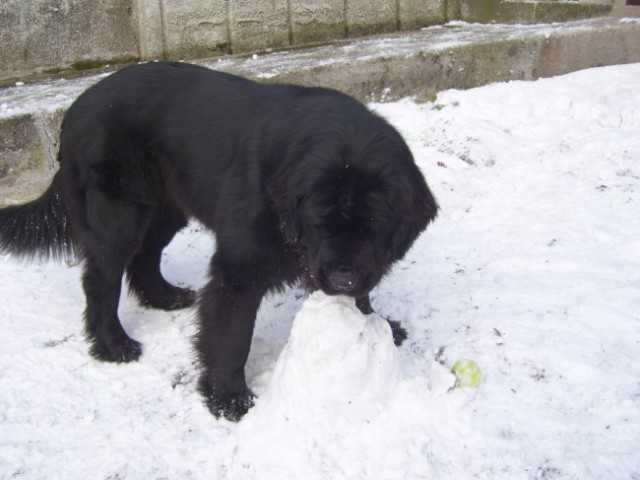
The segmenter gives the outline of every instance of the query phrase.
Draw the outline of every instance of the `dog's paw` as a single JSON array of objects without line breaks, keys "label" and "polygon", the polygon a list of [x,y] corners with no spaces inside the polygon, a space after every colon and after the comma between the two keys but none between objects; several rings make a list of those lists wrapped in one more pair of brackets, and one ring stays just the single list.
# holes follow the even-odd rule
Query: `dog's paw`
[{"label": "dog's paw", "polygon": [[256,396],[250,389],[245,388],[239,392],[216,394],[203,376],[200,381],[199,389],[204,398],[205,404],[213,415],[217,418],[224,418],[230,421],[235,422],[240,421],[250,408],[254,406]]},{"label": "dog's paw", "polygon": [[248,391],[236,394],[230,394],[222,396],[209,396],[205,397],[205,403],[213,415],[217,418],[223,417],[229,421],[236,422],[240,421],[250,408],[254,406],[256,396],[252,392]]},{"label": "dog's paw", "polygon": [[394,342],[396,346],[401,346],[404,341],[408,338],[408,334],[407,330],[402,327],[400,322],[398,321],[387,320],[391,328]]},{"label": "dog's paw", "polygon": [[168,311],[172,311],[192,307],[196,301],[197,297],[197,293],[193,290],[186,288],[182,288],[170,285],[163,292],[151,292],[135,291],[139,301],[142,306]]},{"label": "dog's paw", "polygon": [[91,356],[101,361],[119,363],[127,363],[133,361],[137,361],[140,357],[142,353],[142,347],[140,342],[132,339],[126,335],[118,337],[117,341],[98,341],[94,339],[90,351]]},{"label": "dog's paw", "polygon": [[168,296],[164,306],[160,307],[161,308],[169,311],[187,308],[193,306],[197,298],[197,293],[193,290],[187,288],[173,287],[172,294]]}]

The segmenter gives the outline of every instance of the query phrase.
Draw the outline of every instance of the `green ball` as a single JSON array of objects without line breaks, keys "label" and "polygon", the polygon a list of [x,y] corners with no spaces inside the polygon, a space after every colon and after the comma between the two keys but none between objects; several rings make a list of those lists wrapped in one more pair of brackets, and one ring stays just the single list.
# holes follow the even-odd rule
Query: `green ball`
[{"label": "green ball", "polygon": [[458,360],[453,366],[451,371],[456,377],[456,387],[467,387],[476,388],[480,383],[482,379],[482,374],[478,365],[473,360]]}]

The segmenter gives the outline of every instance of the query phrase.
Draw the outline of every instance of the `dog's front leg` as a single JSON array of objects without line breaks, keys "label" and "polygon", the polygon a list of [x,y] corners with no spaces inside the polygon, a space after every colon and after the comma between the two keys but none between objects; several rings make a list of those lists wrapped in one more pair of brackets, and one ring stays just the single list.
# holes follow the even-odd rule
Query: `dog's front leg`
[{"label": "dog's front leg", "polygon": [[240,285],[230,283],[223,273],[214,266],[212,270],[212,278],[203,290],[199,307],[199,331],[196,338],[196,347],[203,370],[198,389],[205,398],[205,403],[216,417],[224,417],[232,421],[239,421],[254,403],[254,395],[246,384],[244,369],[249,353],[257,311],[264,293],[264,289],[251,285]]},{"label": "dog's front leg", "polygon": [[[408,335],[407,331],[404,328],[399,321],[395,321],[385,318],[390,325],[394,341],[397,347],[399,346],[407,339]],[[359,310],[365,315],[376,313],[373,308],[371,304],[369,295],[356,299],[356,305]]]}]

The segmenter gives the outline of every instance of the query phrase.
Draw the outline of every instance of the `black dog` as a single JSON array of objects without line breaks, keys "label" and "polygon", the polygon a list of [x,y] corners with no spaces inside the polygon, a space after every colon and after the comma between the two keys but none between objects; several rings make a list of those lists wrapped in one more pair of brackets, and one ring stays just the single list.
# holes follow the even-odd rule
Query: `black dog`
[{"label": "black dog", "polygon": [[[160,274],[161,251],[192,216],[216,233],[217,249],[210,264],[210,280],[201,293],[196,347],[203,370],[199,388],[213,414],[237,420],[253,405],[253,395],[245,383],[244,366],[248,356],[256,314],[264,295],[300,280],[311,290],[353,296],[362,312],[371,313],[369,294],[394,262],[400,259],[437,213],[437,205],[401,136],[388,124],[352,98],[332,90],[278,84],[266,85],[185,63],[149,63],[120,70],[84,92],[68,110],[62,126],[59,157],[60,168],[47,191],[37,201],[0,210],[0,250],[24,257],[62,257],[77,255],[84,259],[83,285],[86,296],[85,328],[94,358],[120,363],[139,359],[142,346],[124,332],[117,314],[122,275],[126,272],[129,286],[143,304],[168,310],[191,306],[197,298],[195,292],[170,285]],[[391,323],[397,344],[407,336],[398,322]]]}]

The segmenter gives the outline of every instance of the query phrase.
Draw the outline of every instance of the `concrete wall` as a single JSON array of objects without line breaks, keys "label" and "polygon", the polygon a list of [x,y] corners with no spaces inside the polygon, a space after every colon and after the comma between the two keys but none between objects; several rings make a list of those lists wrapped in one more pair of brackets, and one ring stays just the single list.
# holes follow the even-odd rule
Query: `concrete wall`
[{"label": "concrete wall", "polygon": [[[366,101],[394,100],[411,94],[421,101],[430,101],[439,90],[450,88],[468,88],[492,82],[531,79],[562,74],[579,69],[640,61],[640,22],[620,21],[616,18],[606,18],[595,22],[580,22],[568,25],[545,25],[539,28],[516,25],[497,29],[483,25],[467,24],[416,32],[379,41],[374,39],[265,56],[255,59],[235,58],[218,65],[215,61],[208,64],[219,69],[254,79],[333,87]],[[26,101],[24,90],[29,90],[33,107],[26,113],[7,118],[0,118],[0,205],[18,203],[41,193],[55,171],[58,133],[64,111],[44,109],[48,99],[61,95],[73,98],[97,80],[98,76],[86,76],[63,83],[49,85],[44,91],[29,85],[13,88],[3,97],[0,91],[0,103],[14,104],[13,93],[18,103]]]},{"label": "concrete wall", "polygon": [[136,6],[138,29],[140,33],[140,51],[142,59],[163,58],[193,59],[228,53],[238,53],[327,41],[341,38],[412,29],[446,22],[446,6],[452,0],[330,0],[322,2],[314,0],[134,0]]},{"label": "concrete wall", "polygon": [[56,67],[67,67],[78,59],[109,60],[120,57],[183,59],[205,58],[223,54],[263,50],[377,33],[414,29],[429,25],[444,23],[459,0],[330,0],[322,2],[315,0],[1,0],[0,6],[0,80]]},{"label": "concrete wall", "polygon": [[291,34],[291,40],[293,44],[298,44],[322,42],[332,39],[341,38],[346,36],[345,12],[345,4],[344,0],[330,0],[323,2],[319,2],[315,0],[297,0],[291,2],[290,16]]},{"label": "concrete wall", "polygon": [[470,22],[488,23],[493,22],[499,23],[518,24],[546,23],[570,21],[605,15],[610,11],[614,0],[550,0],[542,1],[520,0],[459,0],[461,13],[460,14],[461,19]]},{"label": "concrete wall", "polygon": [[131,0],[0,0],[0,75],[9,73],[18,74],[44,68],[49,68],[67,64],[81,58],[92,57],[110,58],[119,56],[138,55],[138,49],[135,32],[131,19],[132,13]]}]

